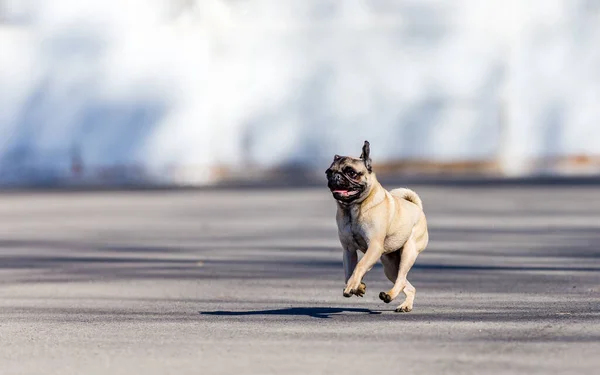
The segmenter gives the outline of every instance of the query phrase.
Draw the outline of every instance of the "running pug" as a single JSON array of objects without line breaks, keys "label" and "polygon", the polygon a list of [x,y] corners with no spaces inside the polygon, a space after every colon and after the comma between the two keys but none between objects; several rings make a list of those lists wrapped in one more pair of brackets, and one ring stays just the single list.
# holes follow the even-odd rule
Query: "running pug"
[{"label": "running pug", "polygon": [[[366,285],[362,281],[365,274],[381,259],[386,277],[395,285],[388,291],[379,293],[379,298],[387,304],[396,299],[402,291],[406,296],[405,301],[397,308],[395,312],[407,312],[412,311],[416,290],[406,278],[419,253],[425,249],[428,243],[428,230],[421,199],[414,191],[404,188],[388,191],[383,188],[372,169],[369,142],[365,141],[360,158],[335,155],[333,162],[327,171],[328,186],[337,202],[337,221],[339,238],[343,249],[343,261],[346,284],[343,294],[346,298],[354,295],[362,297],[366,291]],[[358,262],[357,250],[365,254]]]}]

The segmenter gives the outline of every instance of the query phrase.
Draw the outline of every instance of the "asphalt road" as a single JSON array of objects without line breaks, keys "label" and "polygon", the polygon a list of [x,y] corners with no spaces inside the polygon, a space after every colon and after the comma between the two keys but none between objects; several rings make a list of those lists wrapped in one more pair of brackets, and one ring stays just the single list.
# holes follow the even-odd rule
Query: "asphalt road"
[{"label": "asphalt road", "polygon": [[363,374],[598,374],[600,361],[600,187],[562,187],[527,186],[413,187],[422,195],[430,225],[431,243],[408,276],[417,291],[414,312],[399,314],[377,298],[379,292],[390,288],[379,265],[366,276],[367,294],[364,298],[343,299],[343,273],[334,220],[334,202],[322,188],[72,193],[13,193],[0,195],[0,374]]}]

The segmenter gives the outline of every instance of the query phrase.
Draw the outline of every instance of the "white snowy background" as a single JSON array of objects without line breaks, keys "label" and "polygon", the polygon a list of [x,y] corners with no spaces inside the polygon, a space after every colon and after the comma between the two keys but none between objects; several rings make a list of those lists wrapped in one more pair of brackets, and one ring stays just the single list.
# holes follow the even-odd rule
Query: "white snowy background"
[{"label": "white snowy background", "polygon": [[83,162],[87,172],[131,165],[164,182],[210,183],[215,165],[236,169],[294,164],[321,170],[334,153],[357,154],[364,139],[369,139],[378,162],[406,159],[447,160],[499,160],[506,174],[529,174],[528,161],[539,157],[600,153],[600,0],[119,0],[0,0],[0,182],[49,182],[69,176],[74,158]]}]

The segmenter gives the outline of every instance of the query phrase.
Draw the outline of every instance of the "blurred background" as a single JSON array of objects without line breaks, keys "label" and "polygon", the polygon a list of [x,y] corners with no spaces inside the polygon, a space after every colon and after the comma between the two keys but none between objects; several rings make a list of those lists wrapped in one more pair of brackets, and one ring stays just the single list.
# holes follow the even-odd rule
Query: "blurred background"
[{"label": "blurred background", "polygon": [[363,141],[368,138],[379,173],[397,175],[453,175],[520,176],[600,173],[600,0],[179,0],[0,0],[0,181],[1,185],[145,184],[202,185],[232,179],[260,179],[291,171],[302,171],[304,176],[320,176],[335,153],[358,155]]},{"label": "blurred background", "polygon": [[[415,373],[420,374],[599,374],[600,360],[600,0],[0,0],[0,375],[115,375],[214,374],[369,374]],[[423,198],[431,241],[409,273],[418,292],[414,312],[400,316],[376,297],[391,286],[379,264],[367,275],[368,293],[365,298],[343,299],[344,274],[333,200],[323,174],[336,154],[359,156],[364,140],[370,140],[375,169],[385,187],[410,186]],[[174,189],[170,186],[211,186],[207,188]]]}]

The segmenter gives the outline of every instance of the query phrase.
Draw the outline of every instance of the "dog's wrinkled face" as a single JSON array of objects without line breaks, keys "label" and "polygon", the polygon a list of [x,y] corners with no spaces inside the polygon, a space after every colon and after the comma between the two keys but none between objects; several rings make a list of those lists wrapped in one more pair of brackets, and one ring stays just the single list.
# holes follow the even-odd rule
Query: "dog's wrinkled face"
[{"label": "dog's wrinkled face", "polygon": [[365,141],[360,158],[335,155],[333,162],[326,172],[328,182],[328,186],[336,200],[343,203],[349,204],[361,198],[368,189],[372,172],[371,165],[369,142]]}]

